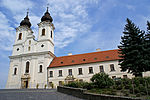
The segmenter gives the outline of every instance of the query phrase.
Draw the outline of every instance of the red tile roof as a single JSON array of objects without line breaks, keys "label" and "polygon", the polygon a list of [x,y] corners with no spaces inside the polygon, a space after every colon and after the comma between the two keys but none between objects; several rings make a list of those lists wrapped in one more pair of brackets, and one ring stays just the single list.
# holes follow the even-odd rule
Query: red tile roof
[{"label": "red tile roof", "polygon": [[55,57],[49,66],[50,67],[55,67],[66,66],[73,65],[82,64],[91,63],[98,62],[109,61],[121,59],[117,56],[119,55],[118,53],[118,49],[114,50],[103,51],[88,53],[73,55],[59,57]]}]

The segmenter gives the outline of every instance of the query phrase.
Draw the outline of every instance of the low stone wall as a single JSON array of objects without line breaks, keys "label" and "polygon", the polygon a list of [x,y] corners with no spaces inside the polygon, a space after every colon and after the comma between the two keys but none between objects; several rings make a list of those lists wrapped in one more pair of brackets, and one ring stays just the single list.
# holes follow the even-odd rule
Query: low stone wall
[{"label": "low stone wall", "polygon": [[87,94],[86,89],[75,88],[67,87],[58,86],[57,89],[58,92],[64,93],[70,95],[72,95],[76,97],[88,100],[142,100],[140,99],[127,97],[119,96],[105,95],[100,94],[88,93]]}]

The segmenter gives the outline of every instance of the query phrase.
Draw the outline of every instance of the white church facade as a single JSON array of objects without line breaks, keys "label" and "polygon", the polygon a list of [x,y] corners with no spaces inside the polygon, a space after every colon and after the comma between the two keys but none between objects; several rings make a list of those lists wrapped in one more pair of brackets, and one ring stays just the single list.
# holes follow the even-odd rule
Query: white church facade
[{"label": "white church facade", "polygon": [[5,88],[13,88],[17,89],[22,88],[36,88],[37,86],[40,88],[46,88],[44,87],[50,88],[54,87],[55,88],[59,85],[77,80],[81,81],[85,81],[89,82],[91,77],[96,73],[103,72],[107,73],[112,78],[126,78],[126,77],[130,78],[134,77],[133,75],[126,72],[121,72],[120,66],[118,64],[118,50],[99,51],[95,52],[75,55],[69,54],[68,56],[56,57],[54,53],[54,30],[55,28],[52,22],[53,20],[49,13],[47,8],[47,10],[44,15],[41,19],[41,21],[38,25],[39,30],[38,31],[38,38],[36,41],[31,28],[31,24],[28,17],[28,12],[26,17],[21,21],[20,26],[16,28],[16,38],[13,47],[12,55],[8,58],[10,58],[10,65],[7,83]]}]

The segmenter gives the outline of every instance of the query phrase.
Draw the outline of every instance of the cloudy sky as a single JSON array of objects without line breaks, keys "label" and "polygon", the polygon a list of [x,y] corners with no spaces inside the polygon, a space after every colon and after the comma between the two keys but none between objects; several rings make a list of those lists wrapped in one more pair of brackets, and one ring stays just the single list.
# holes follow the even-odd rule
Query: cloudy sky
[{"label": "cloudy sky", "polygon": [[53,22],[55,27],[55,56],[62,56],[67,55],[70,51],[74,54],[78,54],[82,53],[93,52],[98,48],[104,50],[117,49],[117,46],[120,42],[120,38],[122,34],[124,26],[126,23],[126,18],[130,18],[133,22],[143,30],[147,29],[146,28],[146,21],[150,19],[150,0],[0,0],[0,88],[4,88],[6,83],[9,67],[9,60],[8,58],[11,54],[16,32],[15,33],[15,28],[18,27],[20,22],[26,15],[27,10],[29,7],[29,14],[30,22],[32,23],[32,27],[31,27],[37,39],[38,32],[38,28],[37,24],[39,23],[41,18],[46,10],[47,5],[49,2],[49,9],[50,13],[54,20]]}]

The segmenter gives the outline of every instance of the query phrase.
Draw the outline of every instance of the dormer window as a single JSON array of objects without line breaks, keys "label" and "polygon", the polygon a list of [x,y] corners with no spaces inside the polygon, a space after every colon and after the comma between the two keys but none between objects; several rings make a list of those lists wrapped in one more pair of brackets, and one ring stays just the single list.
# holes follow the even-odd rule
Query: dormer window
[{"label": "dormer window", "polygon": [[42,36],[45,36],[45,29],[42,29]]},{"label": "dormer window", "polygon": [[19,40],[23,39],[22,38],[22,33],[19,33],[18,41]]}]

